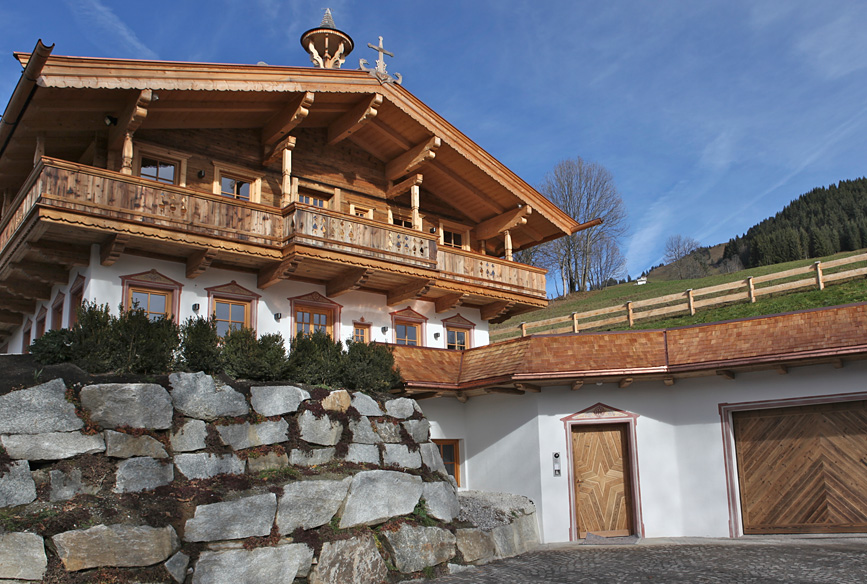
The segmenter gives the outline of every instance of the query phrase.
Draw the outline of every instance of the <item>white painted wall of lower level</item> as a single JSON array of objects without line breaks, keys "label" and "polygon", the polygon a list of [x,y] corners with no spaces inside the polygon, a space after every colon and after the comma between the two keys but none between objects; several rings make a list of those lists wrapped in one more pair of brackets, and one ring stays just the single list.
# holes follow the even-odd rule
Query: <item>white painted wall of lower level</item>
[{"label": "white painted wall of lower level", "polygon": [[739,373],[733,381],[717,376],[678,380],[671,388],[660,382],[637,382],[622,390],[616,384],[586,385],[576,392],[566,387],[545,387],[541,393],[516,396],[494,394],[472,398],[464,405],[452,398],[431,399],[420,402],[425,413],[432,422],[432,438],[462,439],[462,487],[525,494],[537,504],[544,542],[562,542],[570,539],[569,460],[564,460],[561,477],[553,476],[552,453],[559,452],[566,459],[569,439],[561,419],[600,403],[638,415],[635,424],[641,512],[645,538],[691,536],[729,537],[729,515],[720,404],[814,397],[867,392],[867,361],[857,361],[837,370],[831,364],[791,368],[785,376],[773,371]]}]

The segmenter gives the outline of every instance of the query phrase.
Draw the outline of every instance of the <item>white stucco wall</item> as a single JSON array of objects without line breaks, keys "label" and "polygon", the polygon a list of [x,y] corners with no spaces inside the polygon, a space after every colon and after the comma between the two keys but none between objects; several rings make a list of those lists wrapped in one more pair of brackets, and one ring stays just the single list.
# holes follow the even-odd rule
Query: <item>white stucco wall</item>
[{"label": "white stucco wall", "polygon": [[[562,418],[600,403],[638,415],[635,424],[641,510],[645,537],[729,536],[729,514],[721,421],[719,407],[722,403],[739,403],[867,392],[867,362],[847,362],[843,370],[827,365],[791,368],[786,376],[773,371],[739,373],[733,381],[717,376],[678,380],[671,388],[660,382],[637,382],[623,390],[614,384],[586,385],[576,392],[564,387],[545,387],[540,394],[529,393],[522,396],[491,395],[472,398],[464,405],[449,397],[420,402],[433,424],[435,438],[459,438],[465,441],[463,445],[465,487],[525,494],[537,504],[545,542],[568,541],[570,524],[568,440]],[[553,477],[552,452],[560,452],[564,460],[562,477]]]}]

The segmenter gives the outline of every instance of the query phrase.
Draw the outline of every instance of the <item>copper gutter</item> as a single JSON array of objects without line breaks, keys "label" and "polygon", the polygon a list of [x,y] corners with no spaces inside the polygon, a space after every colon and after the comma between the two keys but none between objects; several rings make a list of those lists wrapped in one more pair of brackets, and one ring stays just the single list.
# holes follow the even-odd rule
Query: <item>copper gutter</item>
[{"label": "copper gutter", "polygon": [[55,45],[45,46],[40,39],[29,59],[0,121],[0,157],[2,157],[22,116],[36,89],[38,79]]}]

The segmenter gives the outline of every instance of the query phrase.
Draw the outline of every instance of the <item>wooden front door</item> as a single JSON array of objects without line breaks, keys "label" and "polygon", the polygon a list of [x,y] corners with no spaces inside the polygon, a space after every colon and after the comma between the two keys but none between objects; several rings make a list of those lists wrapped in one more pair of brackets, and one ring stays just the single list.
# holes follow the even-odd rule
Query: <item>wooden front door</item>
[{"label": "wooden front door", "polygon": [[732,413],[744,530],[744,534],[792,533],[867,532],[867,400],[839,403],[738,412]]},{"label": "wooden front door", "polygon": [[633,534],[633,507],[630,477],[627,424],[602,424],[598,425],[577,425],[572,427],[572,447],[576,521],[579,538],[585,538],[588,532],[604,536],[625,536]]}]

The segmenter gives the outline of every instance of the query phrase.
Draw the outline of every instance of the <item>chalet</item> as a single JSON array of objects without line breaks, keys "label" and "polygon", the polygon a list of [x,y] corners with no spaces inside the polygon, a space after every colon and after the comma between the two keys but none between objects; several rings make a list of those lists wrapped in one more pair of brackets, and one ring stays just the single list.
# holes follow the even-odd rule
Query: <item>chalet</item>
[{"label": "chalet", "polygon": [[449,469],[462,487],[528,495],[537,505],[544,541],[568,541],[592,532],[605,535],[738,537],[746,533],[867,531],[867,339],[867,303],[664,331],[535,335],[489,345],[488,324],[546,305],[545,270],[512,261],[514,252],[594,225],[578,224],[411,94],[386,70],[382,40],[376,67],[342,68],[354,42],[327,17],[301,37],[313,67],[156,62],[55,56],[41,41],[32,53],[15,53],[24,70],[0,123],[0,349],[18,353],[48,329],[70,326],[83,300],[142,309],[177,320],[215,315],[221,331],[243,326],[286,337],[321,329],[339,338],[392,343],[410,395],[421,400]]}]

